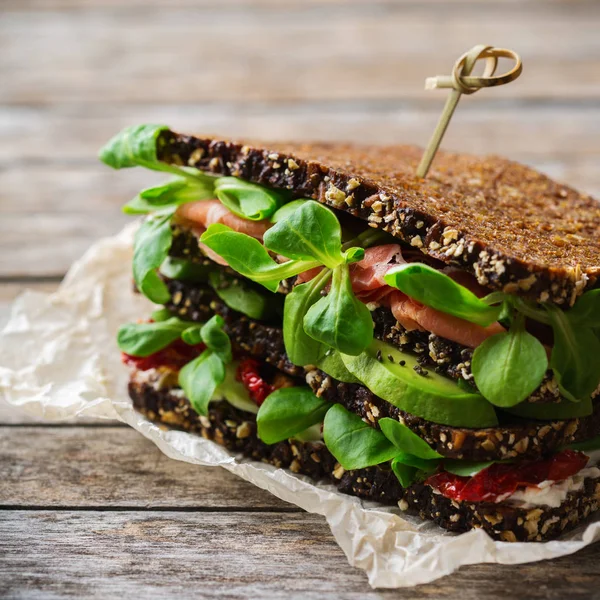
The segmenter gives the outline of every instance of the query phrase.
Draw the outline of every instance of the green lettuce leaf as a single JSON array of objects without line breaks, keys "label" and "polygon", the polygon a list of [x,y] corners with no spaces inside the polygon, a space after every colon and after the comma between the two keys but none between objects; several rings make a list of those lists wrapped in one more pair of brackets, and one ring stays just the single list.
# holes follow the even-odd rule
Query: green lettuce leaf
[{"label": "green lettuce leaf", "polygon": [[403,424],[396,420],[387,417],[379,420],[378,424],[385,436],[400,450],[404,453],[410,454],[418,458],[427,460],[432,459],[442,458],[442,455],[429,446],[429,444]]},{"label": "green lettuce leaf", "polygon": [[315,396],[313,392],[307,387],[289,387],[276,390],[267,397],[259,409],[257,417],[257,425],[258,437],[267,444],[273,444],[290,438],[304,431],[313,425],[321,423],[331,404]]},{"label": "green lettuce leaf", "polygon": [[398,449],[379,431],[366,424],[359,416],[348,411],[337,403],[327,413],[324,420],[323,436],[326,446],[343,468],[347,470],[359,469],[387,462],[394,458],[398,453]]},{"label": "green lettuce leaf", "polygon": [[273,260],[264,246],[257,240],[247,235],[235,232],[227,226],[220,224],[213,224],[202,234],[200,241],[205,244],[225,260],[231,268],[249,279],[261,284],[272,292],[276,292],[279,286],[280,281],[320,265],[317,261],[291,261],[280,264]]},{"label": "green lettuce leaf", "polygon": [[121,326],[117,335],[117,342],[120,350],[132,356],[143,357],[149,356],[162,349],[181,337],[182,333],[190,326],[189,322],[183,321],[174,316],[161,321],[149,323],[131,323]]},{"label": "green lettuce leaf", "polygon": [[289,193],[274,190],[233,177],[222,177],[216,181],[215,190],[216,197],[233,213],[245,219],[256,221],[266,219],[272,216],[290,197]]},{"label": "green lettuce leaf", "polygon": [[440,311],[483,326],[487,326],[498,320],[502,306],[491,306],[479,298],[464,286],[460,285],[447,275],[427,265],[419,263],[408,263],[399,266],[388,272],[384,277],[387,284],[400,290],[411,298]]},{"label": "green lettuce leaf", "polygon": [[307,334],[314,339],[347,355],[359,355],[371,342],[373,338],[373,324],[371,314],[366,305],[357,299],[353,293],[347,264],[342,264],[334,269],[332,283],[329,293],[310,307],[304,318],[304,329]]},{"label": "green lettuce leaf", "polygon": [[134,240],[133,269],[134,280],[139,290],[149,299],[158,304],[164,304],[169,301],[170,295],[167,286],[158,275],[157,270],[166,259],[172,242],[171,220],[174,209],[154,214],[144,221],[136,233]]},{"label": "green lettuce leaf", "polygon": [[307,201],[284,219],[280,220],[265,233],[264,240],[265,246],[272,251],[289,258],[304,261],[315,261],[331,269],[344,262],[344,257],[342,253],[341,228],[337,218],[331,211],[318,203],[313,201]]},{"label": "green lettuce leaf", "polygon": [[539,340],[525,330],[523,317],[518,317],[508,332],[497,334],[487,339],[475,349],[472,361],[472,372],[479,391],[493,404],[500,407],[509,407],[517,405],[527,399],[540,385],[548,368],[548,362],[546,350]]}]

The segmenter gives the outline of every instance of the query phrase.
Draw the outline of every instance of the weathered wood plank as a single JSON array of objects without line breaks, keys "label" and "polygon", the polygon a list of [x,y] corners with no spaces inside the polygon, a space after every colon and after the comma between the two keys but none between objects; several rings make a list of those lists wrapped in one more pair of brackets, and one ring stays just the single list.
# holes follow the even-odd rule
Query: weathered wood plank
[{"label": "weathered wood plank", "polygon": [[510,597],[543,599],[589,598],[600,582],[597,566],[599,547],[588,548],[575,556],[536,565],[507,566],[483,565],[466,568],[433,584],[396,591],[375,591],[370,589],[362,572],[349,566],[322,518],[304,513],[202,513],[158,512],[154,513],[96,512],[0,511],[0,591],[4,598],[84,597],[89,598],[123,597],[164,598],[270,598],[299,597],[308,599],[339,598],[421,598],[503,599]]},{"label": "weathered wood plank", "polygon": [[143,169],[131,169],[117,173],[101,163],[92,155],[86,163],[74,164],[59,159],[53,162],[34,165],[19,162],[7,165],[4,169],[0,168],[0,215],[11,214],[18,214],[29,223],[33,220],[31,215],[45,212],[60,215],[75,213],[85,214],[92,221],[99,212],[119,216],[121,207],[139,191],[154,184],[165,180],[166,175]]},{"label": "weathered wood plank", "polygon": [[67,215],[55,213],[42,213],[26,219],[20,214],[3,215],[0,221],[1,254],[0,259],[0,275],[5,276],[17,277],[34,276],[60,276],[64,274],[69,265],[85,251],[93,242],[101,237],[116,234],[128,219],[117,210],[108,212],[86,213],[74,213]]},{"label": "weathered wood plank", "polygon": [[[115,7],[123,7],[123,0],[3,0],[3,10],[28,10],[55,11],[65,9],[80,9]],[[127,6],[135,8],[142,7],[192,7],[201,6],[205,8],[230,7],[273,7],[281,4],[279,0],[127,0]],[[422,4],[419,0],[287,0],[288,7],[343,5],[375,6],[400,5],[407,10]],[[543,9],[550,4],[569,6],[584,7],[595,2],[595,0],[504,0],[504,4],[516,4],[533,6],[538,10]],[[438,5],[457,5],[463,10],[470,6],[476,6],[482,4],[481,0],[428,0],[427,4],[432,8]],[[487,0],[487,6],[496,5],[491,0]]]},{"label": "weathered wood plank", "polygon": [[27,427],[0,427],[0,480],[4,483],[0,488],[0,505],[15,507],[123,507],[143,509],[160,508],[210,508],[247,509],[264,508],[293,510],[292,506],[220,468],[203,467],[173,460],[164,455],[156,446],[137,432],[127,427],[74,427],[53,428]]},{"label": "weathered wood plank", "polygon": [[354,592],[353,597],[373,598],[362,573],[350,567],[330,534],[324,519],[307,514],[181,513],[61,513],[12,511],[0,514],[1,545],[3,558],[0,564],[0,590],[5,598],[26,594],[28,598],[57,597],[127,597],[162,598],[176,596],[180,598],[272,598],[291,593],[306,598],[333,598],[344,592]]},{"label": "weathered wood plank", "polygon": [[501,40],[522,53],[527,73],[519,82],[492,92],[498,98],[596,98],[600,89],[600,52],[597,33],[600,5],[588,2],[553,3],[541,10],[539,4],[511,5],[511,11],[496,3],[434,3],[382,3],[362,2],[339,9],[339,4],[302,4],[272,3],[255,5],[225,4],[149,7],[137,11],[128,5],[41,12],[6,10],[0,23],[0,44],[11,51],[3,53],[1,80],[11,82],[0,89],[0,101],[7,103],[63,103],[152,102],[268,100],[287,101],[302,99],[432,98],[423,88],[424,77],[447,71],[477,30],[477,40]]},{"label": "weathered wood plank", "polygon": [[[111,170],[100,165],[98,171],[86,169],[98,164],[97,151],[108,139],[125,126],[140,123],[166,123],[178,131],[236,138],[316,140],[343,140],[365,143],[425,145],[435,126],[443,104],[443,97],[438,96],[434,106],[408,102],[335,102],[288,104],[237,104],[223,103],[198,106],[183,103],[175,105],[131,104],[73,108],[67,112],[57,107],[0,107],[0,176],[26,206],[35,205],[39,194],[53,207],[61,202],[61,196],[50,197],[32,177],[38,172],[42,181],[52,181],[49,169],[56,169],[55,180],[61,182],[68,195],[74,195],[79,187],[88,180],[93,183],[88,190],[97,199],[106,191],[111,195],[109,176],[102,180],[102,173],[111,174]],[[600,107],[597,103],[569,104],[519,103],[485,100],[483,95],[465,99],[455,115],[444,140],[444,148],[465,152],[502,154],[528,162],[577,161],[587,158],[597,159],[600,152]],[[138,191],[140,183],[150,181],[152,172],[142,177],[133,169],[118,174],[122,181],[129,181],[132,190]],[[10,195],[0,188],[2,206]],[[10,172],[13,167],[24,167],[27,171]],[[78,177],[72,173],[81,168]],[[81,207],[87,200],[81,197]]]}]

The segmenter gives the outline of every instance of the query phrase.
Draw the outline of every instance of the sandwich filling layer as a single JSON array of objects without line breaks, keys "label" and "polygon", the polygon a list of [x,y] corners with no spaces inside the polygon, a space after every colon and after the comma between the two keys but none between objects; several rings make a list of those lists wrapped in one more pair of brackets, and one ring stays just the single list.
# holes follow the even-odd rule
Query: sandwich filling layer
[{"label": "sandwich filling layer", "polygon": [[[545,459],[515,463],[508,462],[483,465],[472,465],[474,476],[458,469],[457,473],[444,470],[444,462],[438,465],[435,473],[423,481],[435,493],[459,502],[482,502],[507,503],[525,509],[541,506],[557,508],[564,502],[570,493],[582,490],[586,479],[600,479],[600,470],[596,466],[600,459],[600,442],[596,450],[581,452],[570,450],[562,450]],[[234,408],[246,414],[244,418],[253,420],[268,395],[277,389],[301,387],[303,382],[289,377],[254,359],[246,357],[236,362],[229,371],[224,382],[211,398],[212,403],[226,402]],[[177,385],[177,370],[172,362],[161,364],[165,359],[163,355],[154,357],[154,366],[150,367],[150,362],[138,361],[133,357],[124,354],[123,361],[131,367],[131,385],[136,388],[147,387],[187,402],[184,391]],[[289,438],[304,442],[323,443],[323,423],[319,422]],[[161,421],[176,425],[180,422],[176,415],[168,415],[162,410]],[[250,426],[236,424],[236,436],[246,437]],[[206,416],[200,416],[200,422],[205,426],[209,422]],[[450,460],[451,469],[456,469],[457,462]],[[401,502],[400,498],[389,500]]]},{"label": "sandwich filling layer", "polygon": [[[512,499],[499,502],[460,502],[447,498],[426,483],[417,483],[404,490],[392,471],[384,465],[352,471],[345,471],[327,449],[321,440],[314,438],[302,439],[298,437],[271,445],[266,445],[257,438],[255,417],[253,413],[238,410],[223,400],[213,402],[207,416],[198,416],[178,389],[162,385],[155,378],[152,384],[133,369],[130,388],[135,407],[153,420],[200,434],[247,456],[307,475],[317,480],[331,480],[341,491],[388,504],[398,504],[402,510],[416,510],[424,517],[430,518],[451,531],[465,531],[474,526],[481,527],[493,537],[506,541],[549,539],[571,528],[597,508],[600,495],[600,481],[586,470],[561,482],[543,483],[515,491]],[[527,496],[535,495],[532,502],[524,503],[520,497],[522,493]],[[587,451],[591,465],[594,458],[593,452]],[[555,508],[557,498],[563,502]]]},{"label": "sandwich filling layer", "polygon": [[[593,268],[572,278],[519,259],[496,260],[493,275],[483,247],[453,227],[433,223],[420,204],[421,187],[403,183],[419,211],[381,191],[363,198],[370,184],[359,178],[344,178],[344,190],[314,172],[314,187],[305,186],[311,167],[288,158],[285,178],[257,173],[263,159],[248,152],[254,163],[238,163],[244,151],[229,145],[209,150],[236,149],[231,164],[205,162],[204,141],[179,137],[160,125],[126,129],[102,150],[102,159],[115,168],[142,166],[171,173],[173,179],[143,191],[125,207],[126,212],[145,216],[134,242],[133,273],[136,288],[161,308],[147,320],[122,326],[117,341],[132,372],[131,395],[142,409],[147,396],[161,402],[163,391],[188,414],[191,408],[205,432],[215,408],[224,398],[234,410],[250,416],[239,433],[257,438],[251,448],[292,447],[290,440],[319,444],[336,470],[350,474],[374,469],[396,502],[404,502],[451,529],[452,518],[435,517],[436,496],[460,505],[455,514],[462,526],[477,526],[479,517],[465,506],[473,502],[514,508],[504,531],[520,531],[516,512],[540,505],[552,509],[570,505],[574,498],[591,498],[583,512],[594,509],[589,482],[598,478],[600,471],[574,443],[585,443],[593,451],[600,431],[600,411],[594,402],[600,387],[600,289],[583,290],[594,279]],[[145,410],[161,421],[184,427],[189,422],[173,414]],[[364,489],[353,479],[352,492]],[[563,530],[549,523],[547,532]]]}]

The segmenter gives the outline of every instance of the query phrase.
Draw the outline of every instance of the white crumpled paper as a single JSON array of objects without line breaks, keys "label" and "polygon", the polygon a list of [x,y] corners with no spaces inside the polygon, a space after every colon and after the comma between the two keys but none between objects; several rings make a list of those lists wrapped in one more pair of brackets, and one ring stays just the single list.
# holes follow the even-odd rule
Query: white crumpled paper
[{"label": "white crumpled paper", "polygon": [[120,324],[148,315],[152,307],[145,299],[131,292],[131,244],[134,227],[128,227],[117,236],[97,242],[70,270],[59,290],[53,294],[26,292],[14,303],[11,318],[0,336],[0,389],[7,402],[32,414],[50,419],[63,419],[75,416],[117,418],[127,423],[152,441],[169,457],[200,465],[221,466],[284,500],[326,518],[333,534],[352,565],[365,570],[373,587],[407,587],[432,581],[454,571],[462,565],[490,562],[514,564],[552,558],[572,553],[600,538],[600,520],[580,528],[561,540],[544,543],[517,543],[493,542],[481,529],[458,535],[445,532],[436,526],[392,508],[382,508],[339,493],[330,485],[316,485],[307,479],[268,465],[239,458],[216,444],[198,436],[178,431],[163,431],[133,410],[126,391],[127,373],[115,343],[115,334]]}]

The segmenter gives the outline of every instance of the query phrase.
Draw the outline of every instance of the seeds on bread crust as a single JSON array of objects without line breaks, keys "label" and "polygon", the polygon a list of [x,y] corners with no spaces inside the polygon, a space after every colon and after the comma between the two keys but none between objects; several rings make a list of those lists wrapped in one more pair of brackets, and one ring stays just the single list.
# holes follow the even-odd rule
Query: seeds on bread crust
[{"label": "seeds on bread crust", "polygon": [[129,385],[129,392],[135,408],[152,421],[201,435],[247,457],[272,464],[279,468],[288,468],[295,473],[306,475],[317,481],[323,480],[333,483],[341,492],[393,506],[398,506],[402,511],[415,510],[422,518],[431,520],[451,531],[460,532],[482,527],[492,538],[507,541],[541,541],[554,538],[572,528],[598,509],[600,502],[600,480],[586,479],[581,490],[569,493],[564,503],[558,508],[545,507],[523,508],[507,504],[455,502],[437,493],[429,486],[417,483],[404,490],[389,468],[374,467],[353,471],[344,470],[321,442],[284,441],[269,447],[256,437],[255,415],[236,409],[224,401],[210,404],[208,417],[198,416],[178,389],[158,389],[143,377],[140,381],[134,372]]},{"label": "seeds on bread crust", "polygon": [[[422,151],[413,146],[363,147],[346,144],[269,144],[270,150],[226,141],[187,136],[164,131],[158,143],[159,159],[168,162],[182,161],[202,170],[221,175],[232,175],[273,188],[292,190],[297,197],[309,197],[350,213],[410,244],[412,239],[424,253],[448,264],[454,264],[474,274],[482,285],[535,299],[570,306],[583,291],[597,285],[600,275],[600,207],[593,198],[557,183],[528,167],[497,157],[476,158],[471,156],[439,152],[427,180],[420,180],[413,175]],[[293,162],[298,167],[292,170],[276,168],[269,156],[278,154],[277,165]],[[200,149],[199,160],[190,162],[191,156]],[[352,201],[346,202],[350,188]]]},{"label": "seeds on bread crust", "polygon": [[[591,438],[600,433],[600,402],[591,417],[551,422],[513,420],[508,424],[486,429],[472,429],[452,427],[434,423],[404,412],[374,394],[363,385],[342,383],[313,368],[304,368],[293,365],[286,356],[281,328],[253,320],[230,309],[206,286],[191,285],[178,281],[168,281],[172,300],[165,306],[185,318],[192,318],[196,315],[205,315],[199,320],[205,320],[215,312],[221,315],[225,321],[224,329],[230,337],[234,348],[266,362],[292,376],[302,376],[317,395],[330,401],[340,403],[375,426],[379,418],[390,417],[401,421],[421,437],[443,456],[468,460],[498,460],[516,458],[536,459],[568,443]],[[172,302],[178,292],[182,294],[177,305]],[[210,305],[201,304],[210,297]]]},{"label": "seeds on bread crust", "polygon": [[[398,323],[388,307],[376,307],[371,311],[374,324],[374,333],[376,338],[388,342],[404,351],[419,354],[421,366],[430,367],[456,380],[462,379],[474,385],[471,369],[472,349],[430,333],[417,330],[408,331]],[[200,287],[174,281],[168,284],[174,290],[169,307],[183,318],[194,320],[205,320],[205,317],[196,317],[204,312],[198,303],[203,301],[208,307],[210,302],[206,293],[201,294],[193,288]],[[214,264],[201,253],[196,236],[189,230],[177,226],[173,228],[174,237],[170,255],[176,258],[186,258],[200,264]],[[550,370],[538,389],[528,398],[528,402],[556,402],[560,400],[560,392]],[[281,283],[280,292],[285,293],[293,287],[293,281],[287,280]],[[229,269],[224,269],[231,274],[238,275]]]}]

